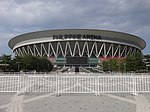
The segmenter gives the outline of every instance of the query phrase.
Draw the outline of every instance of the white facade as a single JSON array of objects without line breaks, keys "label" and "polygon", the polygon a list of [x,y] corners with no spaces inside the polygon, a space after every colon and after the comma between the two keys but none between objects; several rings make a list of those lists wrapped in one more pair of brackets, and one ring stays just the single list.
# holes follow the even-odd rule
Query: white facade
[{"label": "white facade", "polygon": [[62,57],[71,56],[78,56],[82,57],[83,56],[87,56],[89,57],[94,56],[98,58],[101,57],[105,57],[103,58],[110,57],[125,57],[130,54],[132,54],[136,52],[140,52],[141,50],[135,46],[131,45],[124,44],[124,43],[111,42],[107,42],[101,41],[103,42],[95,41],[88,41],[82,40],[84,41],[76,40],[73,40],[69,41],[64,41],[46,42],[41,42],[27,45],[19,46],[21,47],[17,47],[14,50],[15,55],[19,55],[18,56],[26,54],[33,54],[31,55],[43,57],[44,56],[49,57],[53,56],[55,57],[64,56]]},{"label": "white facade", "polygon": [[[78,56],[83,57],[81,56],[93,57],[93,56],[97,58],[101,57],[105,58],[110,57],[125,57],[130,54],[132,54],[136,52],[140,52],[145,48],[146,44],[144,40],[137,36],[132,35],[130,34],[112,31],[103,30],[79,29],[63,29],[61,30],[51,30],[34,32],[21,35],[15,37],[10,40],[9,43],[10,48],[12,49],[16,56],[19,56],[25,54],[31,54],[31,55],[43,57],[43,56],[48,57],[54,57],[56,58],[60,56],[60,57],[73,56],[71,57]],[[75,36],[73,35],[77,36],[80,35],[80,38],[76,38],[72,37],[67,38],[63,37],[64,35],[71,36],[69,35]],[[97,37],[96,36],[101,38],[97,39],[99,38],[82,38],[82,36],[88,36],[86,37],[92,36],[90,35]],[[61,36],[62,39],[59,39],[55,38],[55,40],[53,35],[56,35]]]}]

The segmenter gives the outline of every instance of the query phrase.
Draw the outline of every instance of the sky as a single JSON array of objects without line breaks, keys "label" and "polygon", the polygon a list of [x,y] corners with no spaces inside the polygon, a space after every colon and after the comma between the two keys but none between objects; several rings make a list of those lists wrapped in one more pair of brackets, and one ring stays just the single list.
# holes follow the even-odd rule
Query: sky
[{"label": "sky", "polygon": [[15,36],[25,33],[30,32],[42,30],[63,29],[92,29],[109,30],[123,32],[128,33],[139,36],[146,41],[147,45],[143,52],[145,54],[150,54],[150,0],[0,0],[0,55],[4,54],[12,54],[12,50],[8,46],[8,41]]}]

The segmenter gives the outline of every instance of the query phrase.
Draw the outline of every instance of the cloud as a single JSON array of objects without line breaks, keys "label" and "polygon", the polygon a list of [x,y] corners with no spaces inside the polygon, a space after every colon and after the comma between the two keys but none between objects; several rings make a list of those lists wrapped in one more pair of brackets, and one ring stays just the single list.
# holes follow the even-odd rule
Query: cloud
[{"label": "cloud", "polygon": [[14,34],[9,34],[0,32],[0,54],[7,53],[5,54],[10,53],[11,53],[11,50],[8,46],[8,42],[10,38],[14,36]]},{"label": "cloud", "polygon": [[[150,20],[149,22],[150,14],[150,0],[138,0],[134,1],[128,0],[93,0],[95,1],[87,0],[1,0],[0,5],[0,32],[4,33],[5,35],[0,37],[0,39],[3,37],[5,44],[12,36],[28,32],[47,29],[68,28],[90,28],[112,30],[120,31],[129,33],[134,34],[140,36],[144,39],[149,42],[149,33],[148,29],[150,28]],[[2,49],[7,48],[9,49],[7,45],[5,45],[0,41],[0,45]],[[150,51],[146,50],[144,52],[148,53]]]}]

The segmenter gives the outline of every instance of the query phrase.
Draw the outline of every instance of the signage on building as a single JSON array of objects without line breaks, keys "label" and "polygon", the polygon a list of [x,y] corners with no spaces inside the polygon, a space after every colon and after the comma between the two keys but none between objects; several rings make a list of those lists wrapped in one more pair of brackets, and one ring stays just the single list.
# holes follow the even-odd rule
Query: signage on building
[{"label": "signage on building", "polygon": [[74,34],[66,34],[64,35],[53,35],[53,37],[52,35],[53,39],[102,39],[100,35],[88,35]]}]

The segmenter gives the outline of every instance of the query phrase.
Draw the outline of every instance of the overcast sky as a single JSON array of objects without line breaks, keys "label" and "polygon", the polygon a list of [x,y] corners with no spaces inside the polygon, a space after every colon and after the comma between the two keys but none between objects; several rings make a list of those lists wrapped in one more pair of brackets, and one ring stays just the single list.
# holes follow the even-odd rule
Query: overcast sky
[{"label": "overcast sky", "polygon": [[110,30],[124,32],[132,34],[139,36],[145,40],[148,46],[143,50],[144,54],[150,54],[150,0],[0,0],[0,56],[4,53],[8,54],[12,54],[11,50],[8,46],[8,41],[13,37],[20,34],[35,31],[49,29],[54,29],[75,28],[88,28],[95,29]]}]

